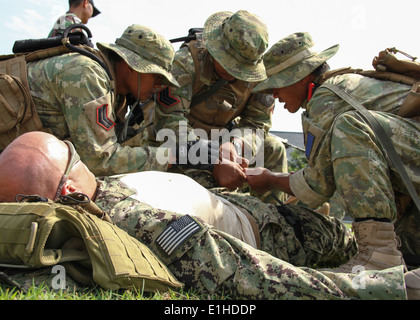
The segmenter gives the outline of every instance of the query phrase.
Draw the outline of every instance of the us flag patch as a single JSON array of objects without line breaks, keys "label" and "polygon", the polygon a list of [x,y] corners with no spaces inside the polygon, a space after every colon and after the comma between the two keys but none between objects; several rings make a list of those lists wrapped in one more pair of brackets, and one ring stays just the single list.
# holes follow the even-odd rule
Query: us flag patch
[{"label": "us flag patch", "polygon": [[159,236],[156,241],[159,246],[169,255],[185,241],[191,236],[201,229],[201,226],[192,218],[188,214],[180,218],[176,221],[169,225]]},{"label": "us flag patch", "polygon": [[175,105],[181,101],[171,94],[171,89],[170,87],[166,87],[160,91],[157,96],[158,103],[168,108]]}]

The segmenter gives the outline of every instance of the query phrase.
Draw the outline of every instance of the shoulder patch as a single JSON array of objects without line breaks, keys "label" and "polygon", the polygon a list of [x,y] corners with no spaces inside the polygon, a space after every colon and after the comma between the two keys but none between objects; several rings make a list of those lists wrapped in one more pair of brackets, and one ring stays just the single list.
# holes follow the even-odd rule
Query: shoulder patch
[{"label": "shoulder patch", "polygon": [[177,248],[183,243],[191,236],[200,230],[201,230],[201,226],[191,217],[189,215],[185,215],[180,218],[176,221],[167,226],[165,230],[160,234],[156,240],[157,244],[169,255]]},{"label": "shoulder patch", "polygon": [[256,93],[256,100],[263,105],[267,107],[272,107],[275,101],[275,100],[272,94],[258,93]]},{"label": "shoulder patch", "polygon": [[307,158],[308,159],[309,159],[311,154],[315,138],[311,133],[309,133],[307,134],[307,138],[305,154]]},{"label": "shoulder patch", "polygon": [[101,126],[106,130],[108,131],[112,129],[116,124],[108,117],[108,104],[103,104],[96,109],[97,119],[97,123]]},{"label": "shoulder patch", "polygon": [[157,99],[158,103],[168,108],[173,106],[179,103],[180,101],[179,99],[172,95],[171,91],[171,87],[166,87],[160,91],[157,95]]}]

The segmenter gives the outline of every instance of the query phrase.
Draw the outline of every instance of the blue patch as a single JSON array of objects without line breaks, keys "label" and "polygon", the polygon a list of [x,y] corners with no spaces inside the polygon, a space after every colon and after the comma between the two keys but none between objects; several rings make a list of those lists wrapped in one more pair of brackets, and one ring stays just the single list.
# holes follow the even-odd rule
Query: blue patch
[{"label": "blue patch", "polygon": [[313,146],[315,138],[312,134],[308,133],[307,135],[306,144],[305,154],[307,158],[308,160],[312,151]]}]

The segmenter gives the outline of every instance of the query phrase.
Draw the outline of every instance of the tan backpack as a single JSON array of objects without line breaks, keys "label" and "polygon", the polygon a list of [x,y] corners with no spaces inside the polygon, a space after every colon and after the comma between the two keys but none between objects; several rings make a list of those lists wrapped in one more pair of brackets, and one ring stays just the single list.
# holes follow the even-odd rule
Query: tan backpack
[{"label": "tan backpack", "polygon": [[[335,69],[327,72],[321,76],[318,83],[322,84],[328,79],[335,76],[348,73],[353,73],[382,80],[391,81],[412,86],[411,90],[401,106],[398,113],[399,116],[407,118],[413,118],[420,117],[420,63],[415,61],[417,58],[411,56],[395,48],[389,48],[380,52],[373,60],[372,64],[375,70],[367,70],[348,68]],[[412,60],[400,60],[395,55],[396,53],[401,53]]]},{"label": "tan backpack", "polygon": [[[375,57],[372,64],[378,73],[387,73],[400,75],[407,79],[399,81],[413,86],[409,94],[400,108],[398,115],[409,118],[420,116],[420,63],[415,61],[417,58],[411,56],[395,48],[389,48],[381,52]],[[411,59],[410,61],[400,60],[395,57],[395,53],[400,53]]]},{"label": "tan backpack", "polygon": [[42,124],[36,111],[35,106],[30,93],[27,77],[26,64],[26,60],[24,55],[13,55],[11,56],[2,56],[0,63],[0,153],[12,141],[17,137],[26,132],[38,130],[42,130]]},{"label": "tan backpack", "polygon": [[[99,51],[93,49],[85,44],[91,36],[90,30],[84,25],[74,24],[66,29],[63,36],[47,39],[24,40],[16,41],[13,50],[15,54],[0,56],[0,153],[4,150],[7,145],[20,135],[32,131],[48,131],[43,127],[35,107],[30,91],[27,75],[27,62],[30,62],[72,52],[76,52],[89,57],[97,62],[106,70],[111,80],[111,86],[114,86],[113,79],[111,72],[110,63],[106,57]],[[74,35],[69,33],[74,29],[78,29],[79,27],[87,32],[87,37],[83,34]]]}]

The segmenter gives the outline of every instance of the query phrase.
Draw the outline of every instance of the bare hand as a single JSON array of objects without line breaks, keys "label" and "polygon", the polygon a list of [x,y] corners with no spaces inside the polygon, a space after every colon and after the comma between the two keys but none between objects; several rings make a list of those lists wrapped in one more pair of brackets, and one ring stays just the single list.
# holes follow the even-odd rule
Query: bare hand
[{"label": "bare hand", "polygon": [[273,189],[270,182],[270,177],[271,179],[272,175],[271,171],[265,168],[246,168],[245,171],[247,181],[252,190],[256,191],[258,193],[262,194]]},{"label": "bare hand", "polygon": [[240,163],[233,162],[225,159],[214,166],[213,175],[218,185],[226,188],[231,191],[232,191],[243,186],[246,181],[246,176],[244,170],[247,167],[248,163],[245,159]]}]

